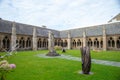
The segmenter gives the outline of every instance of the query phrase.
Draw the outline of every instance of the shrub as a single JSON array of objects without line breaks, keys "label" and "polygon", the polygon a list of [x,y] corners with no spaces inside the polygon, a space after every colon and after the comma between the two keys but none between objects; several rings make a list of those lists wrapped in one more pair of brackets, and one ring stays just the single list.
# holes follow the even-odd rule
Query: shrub
[{"label": "shrub", "polygon": [[61,50],[63,48],[60,46],[54,46],[54,49],[57,50]]}]

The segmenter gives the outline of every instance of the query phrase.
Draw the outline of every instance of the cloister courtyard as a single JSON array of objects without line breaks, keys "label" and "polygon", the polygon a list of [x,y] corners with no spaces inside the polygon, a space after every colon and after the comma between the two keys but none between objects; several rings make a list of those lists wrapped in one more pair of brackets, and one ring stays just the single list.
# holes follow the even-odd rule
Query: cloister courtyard
[{"label": "cloister courtyard", "polygon": [[[58,57],[48,57],[42,56],[49,52],[48,50],[40,50],[36,51],[19,51],[15,54],[7,57],[5,59],[9,61],[9,63],[13,63],[16,64],[16,68],[10,72],[6,74],[6,80],[108,80],[120,80],[120,60],[119,55],[120,57],[120,51],[91,51],[91,55],[92,61],[91,70],[92,74],[90,75],[81,74],[79,73],[81,70],[81,55],[80,50],[66,50],[65,54],[64,52],[63,54],[61,50],[57,50],[57,54],[58,53],[62,55]],[[1,55],[7,54],[4,52],[0,52],[0,56]],[[108,61],[108,64],[107,64],[103,61]],[[100,60],[102,61],[96,62],[94,61]]]}]

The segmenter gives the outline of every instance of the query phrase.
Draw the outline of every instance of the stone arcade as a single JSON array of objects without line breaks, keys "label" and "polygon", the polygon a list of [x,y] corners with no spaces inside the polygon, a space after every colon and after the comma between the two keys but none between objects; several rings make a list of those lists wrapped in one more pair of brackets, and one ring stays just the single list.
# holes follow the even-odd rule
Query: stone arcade
[{"label": "stone arcade", "polygon": [[0,51],[2,51],[4,49],[12,49],[12,46],[16,44],[17,42],[19,45],[18,51],[19,50],[35,50],[44,49],[48,49],[48,32],[51,31],[54,35],[54,43],[55,47],[56,45],[64,47],[66,49],[80,49],[80,47],[84,46],[88,46],[91,48],[89,49],[104,50],[120,50],[120,21],[104,24],[93,26],[92,26],[85,28],[80,28],[67,30],[61,31],[49,29],[45,27],[40,27],[24,24],[16,22],[9,21],[1,19],[0,20]]}]

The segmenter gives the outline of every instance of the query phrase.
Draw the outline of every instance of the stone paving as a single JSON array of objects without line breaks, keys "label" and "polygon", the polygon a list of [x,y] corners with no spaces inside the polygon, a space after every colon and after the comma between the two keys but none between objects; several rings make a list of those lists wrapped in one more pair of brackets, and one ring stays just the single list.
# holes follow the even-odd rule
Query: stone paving
[{"label": "stone paving", "polygon": [[[77,61],[81,61],[81,58],[77,57],[74,57],[70,55],[63,55],[63,54],[60,56],[50,57],[52,56],[46,56],[46,54],[39,54],[36,56],[44,58],[58,58],[70,60]],[[120,67],[120,62],[110,61],[100,60],[92,59],[92,63],[106,65],[113,66]]]}]

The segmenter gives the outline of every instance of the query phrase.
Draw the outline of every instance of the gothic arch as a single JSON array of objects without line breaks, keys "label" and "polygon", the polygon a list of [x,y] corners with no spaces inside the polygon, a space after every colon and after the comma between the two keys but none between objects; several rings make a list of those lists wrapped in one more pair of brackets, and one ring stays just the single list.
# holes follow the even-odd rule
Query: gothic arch
[{"label": "gothic arch", "polygon": [[26,47],[29,48],[31,47],[31,40],[28,36],[26,43]]},{"label": "gothic arch", "polygon": [[103,47],[103,41],[101,39],[100,43],[102,49]]},{"label": "gothic arch", "polygon": [[74,39],[72,43],[73,47],[76,47],[76,41]]},{"label": "gothic arch", "polygon": [[25,48],[25,42],[24,37],[21,37],[21,39],[19,41],[20,48]]},{"label": "gothic arch", "polygon": [[77,41],[77,46],[81,46],[81,42],[79,38]]},{"label": "gothic arch", "polygon": [[41,48],[41,43],[42,45],[41,38],[39,38],[37,42],[37,47],[40,48]]},{"label": "gothic arch", "polygon": [[60,38],[58,41],[58,46],[60,46]]},{"label": "gothic arch", "polygon": [[46,41],[47,43],[46,39],[43,39],[43,47],[46,47]]},{"label": "gothic arch", "polygon": [[63,48],[63,41],[62,39],[60,43]]},{"label": "gothic arch", "polygon": [[95,38],[94,43],[94,47],[99,48],[99,42],[97,38]]},{"label": "gothic arch", "polygon": [[10,41],[8,37],[9,36],[5,36],[2,41],[3,43],[3,48],[5,49],[9,49],[10,47]]},{"label": "gothic arch", "polygon": [[66,39],[64,42],[64,47],[67,47],[68,44]]},{"label": "gothic arch", "polygon": [[113,38],[111,36],[108,40],[108,47],[115,47],[115,42]]},{"label": "gothic arch", "polygon": [[120,37],[118,38],[116,44],[117,42],[117,48],[120,48]]},{"label": "gothic arch", "polygon": [[89,38],[88,42],[88,46],[91,47],[92,47],[92,45],[93,43],[91,39]]},{"label": "gothic arch", "polygon": [[48,47],[48,38],[46,41],[46,47]]},{"label": "gothic arch", "polygon": [[55,39],[55,47],[57,44],[57,39]]}]

